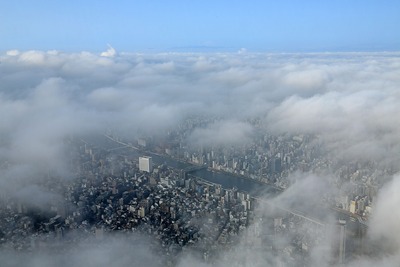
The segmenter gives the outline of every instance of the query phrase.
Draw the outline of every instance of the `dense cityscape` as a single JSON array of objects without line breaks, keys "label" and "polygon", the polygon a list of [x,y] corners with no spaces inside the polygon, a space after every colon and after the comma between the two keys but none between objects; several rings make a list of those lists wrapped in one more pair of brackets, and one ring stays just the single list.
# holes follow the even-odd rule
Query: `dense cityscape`
[{"label": "dense cityscape", "polygon": [[[300,135],[260,135],[240,146],[208,146],[188,143],[186,138],[193,129],[211,122],[205,119],[189,119],[178,129],[170,132],[161,141],[149,136],[127,141],[110,133],[94,137],[68,137],[63,141],[67,147],[70,168],[74,170],[71,179],[57,179],[50,170],[36,186],[46,188],[50,193],[42,203],[26,202],[26,196],[9,196],[3,193],[1,201],[0,242],[1,249],[21,251],[25,253],[50,249],[54,254],[66,252],[66,243],[73,246],[88,240],[99,242],[112,233],[147,237],[152,252],[160,256],[157,262],[160,266],[178,266],[181,258],[188,253],[204,264],[222,264],[225,259],[220,255],[229,255],[230,262],[235,256],[234,251],[244,249],[257,251],[274,265],[289,266],[309,266],[314,261],[310,251],[323,247],[331,265],[343,264],[355,257],[370,252],[363,240],[368,226],[368,220],[382,177],[391,175],[395,170],[387,168],[378,169],[374,162],[349,162],[345,164],[338,159],[329,157],[326,149],[318,140],[318,136]],[[297,181],[289,179],[297,172],[325,176],[328,169],[332,171],[328,185],[335,188],[313,196],[313,202],[298,205],[273,200]],[[244,191],[240,183],[231,187],[210,181],[209,174],[216,175],[225,174],[246,183],[251,183],[271,189]],[[247,258],[237,258],[237,266],[242,266]]]}]

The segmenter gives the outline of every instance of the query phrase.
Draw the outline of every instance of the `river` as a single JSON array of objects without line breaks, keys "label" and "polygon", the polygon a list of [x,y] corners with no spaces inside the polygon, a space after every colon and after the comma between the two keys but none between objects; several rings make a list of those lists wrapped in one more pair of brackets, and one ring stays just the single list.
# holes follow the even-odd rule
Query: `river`
[{"label": "river", "polygon": [[[224,172],[219,172],[208,169],[200,169],[189,173],[192,175],[213,183],[218,184],[227,189],[235,187],[240,191],[247,192],[254,197],[273,197],[279,195],[283,191],[271,185],[267,184],[241,176]],[[137,158],[140,156],[151,156],[154,165],[158,165],[165,164],[170,167],[182,170],[196,165],[178,160],[168,156],[124,146],[127,144],[102,135],[100,135],[95,137],[85,138],[85,140],[89,140],[88,143],[100,148],[109,150],[118,155],[127,156],[133,158]],[[300,208],[294,212],[310,216],[322,222],[326,222],[328,217],[333,214],[337,218],[345,218],[351,228],[358,228],[359,223],[353,220],[349,214],[336,210],[320,207],[322,208],[304,211]]]},{"label": "river", "polygon": [[[219,184],[223,187],[228,189],[234,187],[241,191],[250,193],[253,196],[267,196],[265,195],[275,196],[281,192],[281,190],[272,185],[270,185],[238,175],[225,172],[213,171],[207,168],[190,172],[190,174],[215,184]],[[101,135],[102,136],[90,137],[86,137],[85,140],[90,144],[100,148],[109,150],[118,155],[127,156],[133,158],[137,158],[140,156],[148,156],[152,157],[153,163],[155,165],[165,164],[170,167],[178,169],[184,169],[192,167],[196,165],[178,160],[166,155],[162,155],[148,151],[136,149],[129,147],[123,147],[126,143],[112,139],[112,138]]]}]

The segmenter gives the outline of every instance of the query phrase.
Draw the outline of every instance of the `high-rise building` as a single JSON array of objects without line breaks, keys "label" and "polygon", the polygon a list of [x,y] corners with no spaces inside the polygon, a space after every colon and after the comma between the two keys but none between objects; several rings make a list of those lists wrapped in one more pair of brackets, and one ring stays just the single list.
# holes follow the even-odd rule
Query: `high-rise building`
[{"label": "high-rise building", "polygon": [[338,224],[339,224],[340,233],[339,246],[339,264],[344,264],[345,260],[346,244],[346,221],[344,220],[339,220]]},{"label": "high-rise building", "polygon": [[153,168],[152,163],[152,159],[151,157],[143,156],[144,157],[139,157],[139,169],[140,171],[144,171],[150,173],[152,172]]},{"label": "high-rise building", "polygon": [[349,211],[352,213],[356,213],[356,201],[352,200],[353,201],[350,201]]},{"label": "high-rise building", "polygon": [[279,157],[277,157],[271,160],[271,169],[272,173],[280,173],[281,171],[282,166],[280,165],[282,165],[281,160]]}]

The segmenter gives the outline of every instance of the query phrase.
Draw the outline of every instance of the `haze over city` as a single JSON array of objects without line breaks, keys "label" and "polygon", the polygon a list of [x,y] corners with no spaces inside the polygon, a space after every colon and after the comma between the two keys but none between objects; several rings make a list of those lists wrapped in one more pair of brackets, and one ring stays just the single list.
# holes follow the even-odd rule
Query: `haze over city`
[{"label": "haze over city", "polygon": [[9,266],[371,266],[397,266],[400,261],[399,196],[400,124],[400,43],[397,27],[400,23],[400,4],[396,1],[254,1],[247,3],[237,1],[165,2],[120,1],[115,3],[102,1],[20,1],[16,3],[9,1],[3,4],[0,19],[0,239],[0,265]]}]

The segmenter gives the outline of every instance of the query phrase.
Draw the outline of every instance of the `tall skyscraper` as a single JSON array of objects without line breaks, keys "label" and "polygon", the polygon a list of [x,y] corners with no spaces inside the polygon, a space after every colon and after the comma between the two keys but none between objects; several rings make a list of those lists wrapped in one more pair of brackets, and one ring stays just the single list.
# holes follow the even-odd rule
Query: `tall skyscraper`
[{"label": "tall skyscraper", "polygon": [[144,157],[139,157],[139,169],[140,171],[144,171],[150,173],[152,172],[153,168],[152,163],[152,159],[151,157],[143,156]]},{"label": "tall skyscraper", "polygon": [[339,220],[338,224],[339,226],[340,235],[339,244],[339,264],[344,264],[345,260],[346,244],[346,221],[344,220]]}]

